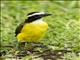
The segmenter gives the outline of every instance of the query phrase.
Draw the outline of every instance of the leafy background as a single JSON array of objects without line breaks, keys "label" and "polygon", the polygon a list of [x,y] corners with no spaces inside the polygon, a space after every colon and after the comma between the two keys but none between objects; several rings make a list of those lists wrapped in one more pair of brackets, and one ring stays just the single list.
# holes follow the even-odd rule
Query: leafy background
[{"label": "leafy background", "polygon": [[[55,50],[56,49],[65,49],[63,48],[71,50],[74,52],[80,51],[80,1],[53,1],[49,0],[43,1],[39,1],[35,0],[37,1],[1,1],[1,13],[0,18],[1,16],[0,27],[1,27],[0,31],[1,35],[0,37],[1,41],[1,51],[5,51],[4,50],[8,53],[9,48],[5,48],[5,47],[3,49],[3,46],[14,46],[15,47],[17,43],[18,43],[14,33],[17,26],[27,18],[27,14],[30,12],[37,11],[42,11],[51,13],[52,15],[51,17],[47,17],[43,19],[49,24],[49,28],[48,32],[47,32],[45,37],[43,38],[41,42],[53,49]],[[49,44],[51,44],[54,46],[49,46]]]}]

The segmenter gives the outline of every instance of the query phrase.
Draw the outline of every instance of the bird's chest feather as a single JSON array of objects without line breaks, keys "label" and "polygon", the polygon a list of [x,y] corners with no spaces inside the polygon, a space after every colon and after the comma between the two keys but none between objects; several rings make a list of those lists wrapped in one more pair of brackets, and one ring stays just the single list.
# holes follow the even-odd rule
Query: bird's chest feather
[{"label": "bird's chest feather", "polygon": [[46,22],[40,21],[36,21],[34,22],[25,24],[24,27],[23,27],[21,32],[29,34],[38,34],[44,32],[48,29],[48,24]]},{"label": "bird's chest feather", "polygon": [[18,34],[17,38],[19,38],[17,39],[21,41],[26,40],[28,42],[32,42],[33,40],[33,42],[37,41],[42,37],[43,37],[45,33],[48,29],[48,24],[45,22],[40,21],[38,22],[34,22],[25,24],[22,29],[20,34]]},{"label": "bird's chest feather", "polygon": [[41,23],[37,22],[32,22],[34,23],[28,23],[24,25],[22,29],[20,35],[19,33],[17,37],[19,41],[27,40],[25,41],[30,42],[34,41],[33,42],[38,41],[38,39],[39,39],[44,36],[44,35],[48,28],[48,24],[45,22],[39,22]]}]

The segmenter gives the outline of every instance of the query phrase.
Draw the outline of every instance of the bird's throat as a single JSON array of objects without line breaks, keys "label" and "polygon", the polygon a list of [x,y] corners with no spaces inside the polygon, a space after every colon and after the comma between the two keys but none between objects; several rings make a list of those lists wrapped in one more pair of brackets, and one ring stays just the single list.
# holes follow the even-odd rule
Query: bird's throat
[{"label": "bird's throat", "polygon": [[38,23],[37,24],[45,22],[41,19],[39,19],[32,22],[33,24],[36,23],[34,24]]}]

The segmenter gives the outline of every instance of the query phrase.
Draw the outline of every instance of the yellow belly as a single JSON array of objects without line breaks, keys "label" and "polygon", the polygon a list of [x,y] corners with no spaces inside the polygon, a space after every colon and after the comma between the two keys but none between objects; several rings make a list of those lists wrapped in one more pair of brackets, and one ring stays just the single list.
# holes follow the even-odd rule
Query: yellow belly
[{"label": "yellow belly", "polygon": [[23,41],[32,42],[36,42],[40,40],[44,35],[48,28],[48,24],[44,22],[45,23],[29,23],[25,24],[21,31],[22,32],[18,34],[17,37],[18,41]]}]

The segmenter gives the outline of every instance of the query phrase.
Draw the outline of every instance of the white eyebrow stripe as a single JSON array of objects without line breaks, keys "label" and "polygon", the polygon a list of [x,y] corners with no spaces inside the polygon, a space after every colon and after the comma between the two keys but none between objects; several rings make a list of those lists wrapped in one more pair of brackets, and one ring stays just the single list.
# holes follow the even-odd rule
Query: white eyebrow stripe
[{"label": "white eyebrow stripe", "polygon": [[43,12],[39,12],[41,13],[35,13],[31,15],[28,15],[28,17],[30,17],[35,15],[46,14]]}]

